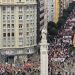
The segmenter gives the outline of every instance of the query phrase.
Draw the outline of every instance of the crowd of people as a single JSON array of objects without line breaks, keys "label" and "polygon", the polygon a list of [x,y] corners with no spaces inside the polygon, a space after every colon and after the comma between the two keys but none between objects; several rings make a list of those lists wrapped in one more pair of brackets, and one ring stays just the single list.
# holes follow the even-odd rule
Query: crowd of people
[{"label": "crowd of people", "polygon": [[[28,59],[25,63],[25,61],[21,63],[9,64],[8,63],[4,64],[0,63],[0,75],[31,75],[33,71],[34,72],[40,72],[39,66],[40,67],[38,58],[39,60],[39,56],[37,59],[37,60],[33,59]],[[37,61],[38,59],[38,63]]]},{"label": "crowd of people", "polygon": [[[51,61],[51,58],[55,58],[56,59],[56,58],[65,58],[65,61],[64,62],[70,61],[67,58],[72,58],[70,57],[70,50],[69,49],[71,48],[69,47],[71,43],[70,42],[63,41],[63,36],[73,36],[74,33],[73,33],[73,30],[72,29],[75,24],[75,7],[67,19],[67,20],[64,26],[63,29],[59,30],[59,32],[58,33],[60,37],[56,39],[62,39],[62,43],[61,40],[60,40],[61,45],[58,45],[55,42],[53,44],[49,46],[48,57],[49,58],[49,69],[50,69],[50,66],[51,68],[54,66],[51,64],[52,61]],[[71,39],[68,38],[67,40],[69,40],[73,42],[73,39],[71,38]],[[73,57],[72,57],[73,58]],[[73,64],[74,64],[74,63]],[[51,66],[52,66],[52,67]],[[54,67],[55,67],[55,66]]]},{"label": "crowd of people", "polygon": [[16,64],[19,66],[15,66],[14,64],[7,64],[3,65],[5,64],[0,64],[0,75],[26,75],[26,71],[30,71],[30,68],[27,68],[20,64]]},{"label": "crowd of people", "polygon": [[[61,57],[59,58],[66,57],[68,54],[69,56],[69,49],[68,51],[69,47],[67,48],[68,47],[64,48],[68,43],[68,46],[70,42],[64,41],[63,42],[64,38],[62,37],[66,36],[64,37],[68,36],[66,37],[73,36],[73,30],[72,29],[75,24],[75,7],[73,10],[69,15],[64,25],[64,28],[60,30],[59,31],[58,35],[60,36],[60,35],[62,36],[56,39],[58,39],[62,39],[62,43],[61,40],[60,41],[61,45],[57,45],[54,41],[53,46],[50,45],[49,50],[49,59],[52,58],[56,58]],[[71,39],[67,38],[67,40],[71,40],[73,43],[72,39],[73,41],[72,37]]]},{"label": "crowd of people", "polygon": [[55,45],[57,46],[53,46],[51,47],[50,45],[50,49],[48,55],[49,53],[49,59],[54,58],[64,58],[69,54],[68,49],[63,49],[65,48],[59,45]]}]

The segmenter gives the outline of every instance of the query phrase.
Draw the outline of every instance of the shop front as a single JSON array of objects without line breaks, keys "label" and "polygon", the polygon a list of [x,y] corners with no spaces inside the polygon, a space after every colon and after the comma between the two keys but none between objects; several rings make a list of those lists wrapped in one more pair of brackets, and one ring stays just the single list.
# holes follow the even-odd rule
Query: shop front
[{"label": "shop front", "polygon": [[3,49],[0,51],[1,55],[1,59],[0,57],[1,60],[0,61],[5,64],[6,63],[15,63],[25,61],[27,61],[27,56],[33,54],[34,52],[34,48],[29,48],[31,49],[27,48],[28,49],[21,48],[18,48],[14,49]]}]

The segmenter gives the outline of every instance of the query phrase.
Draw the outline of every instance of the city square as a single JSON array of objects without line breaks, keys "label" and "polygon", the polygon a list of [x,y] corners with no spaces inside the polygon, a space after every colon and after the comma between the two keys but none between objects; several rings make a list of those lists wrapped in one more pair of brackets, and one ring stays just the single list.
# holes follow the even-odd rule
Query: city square
[{"label": "city square", "polygon": [[75,75],[75,0],[0,0],[0,75]]}]

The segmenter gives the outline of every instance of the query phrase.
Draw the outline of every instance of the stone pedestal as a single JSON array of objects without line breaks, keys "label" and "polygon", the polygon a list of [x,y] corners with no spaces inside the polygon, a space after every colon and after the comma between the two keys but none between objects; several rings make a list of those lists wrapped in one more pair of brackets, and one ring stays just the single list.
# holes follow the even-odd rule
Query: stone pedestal
[{"label": "stone pedestal", "polygon": [[48,55],[47,51],[41,51],[41,70],[40,75],[48,75]]}]

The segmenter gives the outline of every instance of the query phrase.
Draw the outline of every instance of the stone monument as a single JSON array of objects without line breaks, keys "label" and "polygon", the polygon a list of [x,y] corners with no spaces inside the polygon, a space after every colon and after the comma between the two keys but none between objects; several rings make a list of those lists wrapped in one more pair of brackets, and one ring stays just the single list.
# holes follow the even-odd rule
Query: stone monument
[{"label": "stone monument", "polygon": [[48,45],[46,37],[47,35],[47,30],[46,29],[42,29],[42,34],[41,32],[42,37],[40,45],[40,60],[41,70],[40,75],[48,75]]},{"label": "stone monument", "polygon": [[48,15],[47,7],[48,9],[47,5],[48,7],[48,0],[43,0],[44,2],[44,24],[43,28],[41,32],[41,37],[42,35],[40,46],[40,75],[48,75],[48,49],[47,36],[47,28],[48,18],[47,14]]}]

